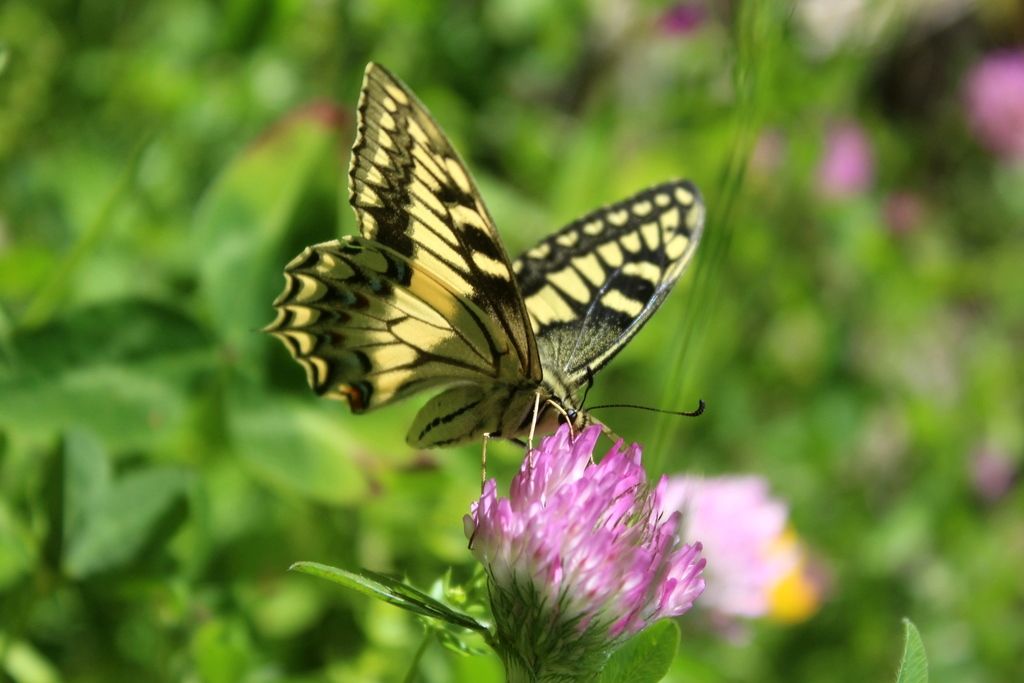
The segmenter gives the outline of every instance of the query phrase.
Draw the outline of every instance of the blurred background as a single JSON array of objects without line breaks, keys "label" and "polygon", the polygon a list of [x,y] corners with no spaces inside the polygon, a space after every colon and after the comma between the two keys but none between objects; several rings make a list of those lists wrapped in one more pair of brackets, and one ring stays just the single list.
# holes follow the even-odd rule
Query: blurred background
[{"label": "blurred background", "polygon": [[[296,560],[396,573],[427,590],[449,566],[458,581],[474,572],[460,520],[479,491],[479,446],[415,453],[403,441],[418,400],[363,417],[314,397],[283,347],[257,330],[270,320],[283,266],[302,246],[356,231],[344,184],[358,89],[366,61],[379,61],[405,80],[433,112],[468,163],[513,255],[575,217],[659,180],[688,176],[702,189],[710,214],[698,259],[646,329],[597,378],[590,402],[628,401],[685,411],[707,400],[707,413],[693,420],[618,409],[599,414],[623,436],[646,444],[648,466],[660,472],[760,475],[790,508],[790,524],[806,549],[817,596],[802,614],[726,626],[698,611],[688,614],[670,681],[893,681],[904,615],[920,626],[936,681],[1017,681],[1024,670],[1024,496],[1018,477],[1024,455],[1024,7],[1013,0],[796,0],[789,2],[482,2],[5,0],[0,15],[0,680],[34,683],[62,681],[401,681],[424,637],[419,621],[400,610],[285,570]],[[492,655],[460,656],[428,640],[415,681],[500,680],[500,664]],[[493,447],[490,471],[505,488],[523,453],[508,444]]]}]

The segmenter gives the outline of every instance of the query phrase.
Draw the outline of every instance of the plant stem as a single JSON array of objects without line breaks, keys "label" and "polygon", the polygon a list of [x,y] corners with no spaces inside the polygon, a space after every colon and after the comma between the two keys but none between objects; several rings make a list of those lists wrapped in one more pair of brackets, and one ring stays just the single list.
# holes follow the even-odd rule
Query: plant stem
[{"label": "plant stem", "polygon": [[[760,3],[741,3],[735,34],[738,56],[733,75],[737,103],[733,125],[734,143],[721,169],[708,209],[704,254],[698,256],[692,289],[686,305],[683,330],[668,365],[667,379],[659,405],[679,409],[680,394],[690,367],[684,360],[693,355],[695,337],[698,342],[705,333],[713,311],[716,292],[713,283],[721,268],[735,228],[732,218],[744,180],[749,158],[764,117],[765,87],[763,73],[773,64],[773,45],[779,41],[778,31],[784,20],[777,7]],[[679,419],[662,415],[656,420],[648,464],[653,472],[663,471],[662,458],[680,423]],[[695,402],[696,396],[687,395],[682,399],[686,405]],[[712,402],[708,409],[715,410]]]},{"label": "plant stem", "polygon": [[425,630],[423,638],[411,661],[406,675],[403,680],[403,683],[414,683],[418,675],[420,662],[429,644],[432,634],[430,630]]},{"label": "plant stem", "polygon": [[142,153],[148,144],[151,137],[147,136],[136,147],[120,178],[108,194],[95,217],[86,228],[84,232],[53,272],[50,278],[37,290],[25,309],[19,321],[20,325],[33,326],[46,322],[62,301],[70,278],[77,267],[101,240],[112,223],[115,211],[134,183]]}]

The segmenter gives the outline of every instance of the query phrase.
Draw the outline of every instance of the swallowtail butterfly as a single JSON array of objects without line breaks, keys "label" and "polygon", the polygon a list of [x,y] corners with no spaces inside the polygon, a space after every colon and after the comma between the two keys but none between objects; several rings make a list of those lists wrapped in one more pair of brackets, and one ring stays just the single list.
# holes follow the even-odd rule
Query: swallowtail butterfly
[{"label": "swallowtail butterfly", "polygon": [[468,441],[484,435],[515,438],[529,432],[535,420],[542,431],[567,417],[578,428],[591,421],[578,405],[580,390],[639,330],[664,299],[692,257],[703,229],[704,208],[698,190],[687,181],[667,181],[577,219],[511,262],[469,172],[432,116],[403,83],[378,64],[368,64],[359,100],[357,132],[349,172],[349,195],[362,234],[307,247],[285,267],[285,289],[274,303],[278,317],[265,329],[281,340],[306,373],[309,385],[320,395],[346,400],[354,413],[371,410],[428,389],[443,388],[418,414],[406,438],[412,446],[431,447]]}]

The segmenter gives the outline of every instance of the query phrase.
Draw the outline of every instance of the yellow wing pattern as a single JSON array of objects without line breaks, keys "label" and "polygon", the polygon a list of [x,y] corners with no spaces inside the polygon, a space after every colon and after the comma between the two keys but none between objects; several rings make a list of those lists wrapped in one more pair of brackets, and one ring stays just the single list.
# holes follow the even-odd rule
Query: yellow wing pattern
[{"label": "yellow wing pattern", "polygon": [[364,236],[390,247],[449,284],[453,290],[472,301],[494,319],[502,334],[508,338],[520,360],[520,376],[540,380],[541,374],[539,358],[521,297],[516,290],[508,257],[471,176],[443,132],[412,92],[384,68],[372,63],[367,66],[359,104],[358,128],[349,173],[349,195]]},{"label": "yellow wing pattern", "polygon": [[461,381],[492,385],[498,377],[513,376],[519,366],[516,356],[490,316],[422,265],[375,241],[354,237],[308,247],[285,267],[286,288],[276,300],[277,318],[266,329],[280,339],[305,370],[309,384],[318,393],[334,399],[346,399],[355,413],[375,408],[431,387]]},{"label": "yellow wing pattern", "polygon": [[514,264],[519,287],[531,317],[547,382],[576,388],[586,381],[587,374],[601,368],[640,330],[679,278],[696,249],[703,231],[704,207],[697,189],[687,181],[673,181],[649,188],[625,200],[597,210],[573,222],[522,255]]}]

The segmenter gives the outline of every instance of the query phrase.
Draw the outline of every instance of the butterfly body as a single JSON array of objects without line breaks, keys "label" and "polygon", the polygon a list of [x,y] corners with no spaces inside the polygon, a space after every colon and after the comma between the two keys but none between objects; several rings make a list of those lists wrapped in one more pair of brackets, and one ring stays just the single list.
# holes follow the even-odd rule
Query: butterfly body
[{"label": "butterfly body", "polygon": [[357,133],[349,175],[349,195],[363,234],[308,247],[285,267],[286,288],[274,303],[278,317],[266,329],[280,339],[305,370],[310,387],[323,396],[346,400],[357,414],[429,389],[445,388],[422,408],[407,434],[409,444],[426,447],[453,444],[487,435],[513,438],[526,435],[535,427],[542,434],[563,418],[580,428],[591,420],[578,404],[580,389],[643,325],[681,274],[698,242],[703,222],[703,207],[696,189],[686,181],[664,183],[580,218],[510,262],[487,210],[467,170],[437,124],[409,90],[381,66],[369,64],[361,95]]}]

